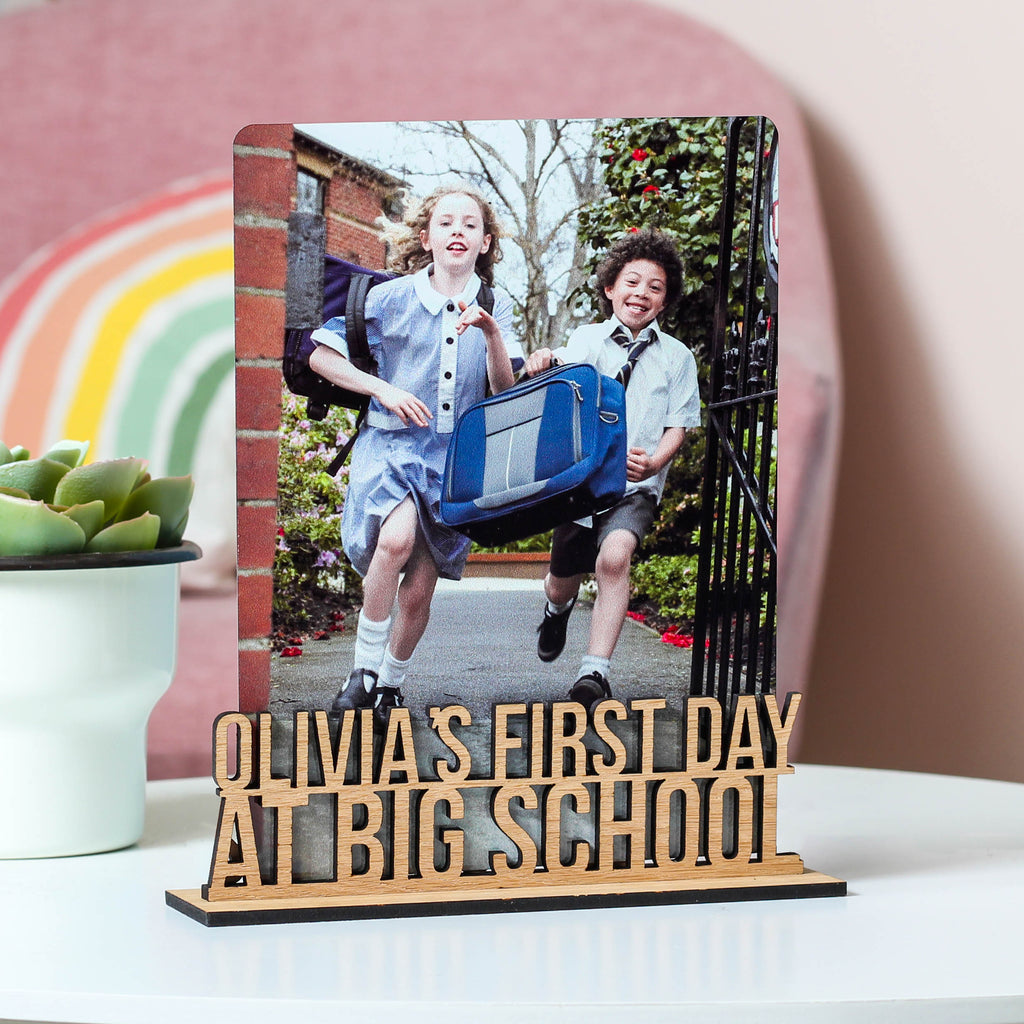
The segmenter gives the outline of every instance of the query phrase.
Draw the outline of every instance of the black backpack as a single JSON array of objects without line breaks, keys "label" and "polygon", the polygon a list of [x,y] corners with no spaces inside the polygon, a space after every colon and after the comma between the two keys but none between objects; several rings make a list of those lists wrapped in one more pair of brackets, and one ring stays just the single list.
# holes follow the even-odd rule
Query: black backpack
[{"label": "black backpack", "polygon": [[[288,328],[285,332],[283,374],[286,385],[293,394],[307,398],[307,417],[312,420],[323,420],[331,406],[357,410],[358,414],[353,433],[327,469],[330,474],[336,474],[347,458],[365,420],[370,401],[369,397],[335,385],[314,372],[309,365],[309,357],[318,345],[311,338],[314,329]],[[323,321],[344,315],[349,358],[355,368],[376,375],[376,365],[369,350],[365,321],[365,301],[369,288],[397,276],[388,272],[371,270],[327,254],[324,258],[324,288]],[[482,282],[476,300],[487,313],[493,313],[494,291]]]}]

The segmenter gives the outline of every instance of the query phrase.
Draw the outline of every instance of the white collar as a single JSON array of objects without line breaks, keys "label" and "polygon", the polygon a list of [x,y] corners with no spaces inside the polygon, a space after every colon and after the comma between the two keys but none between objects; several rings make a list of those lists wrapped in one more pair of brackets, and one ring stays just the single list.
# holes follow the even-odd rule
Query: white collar
[{"label": "white collar", "polygon": [[439,313],[445,304],[452,300],[457,306],[460,301],[468,306],[475,302],[481,283],[476,273],[472,274],[463,291],[450,299],[433,288],[430,283],[430,275],[433,268],[432,263],[415,273],[413,280],[417,296],[423,305],[432,316]]},{"label": "white collar", "polygon": [[[607,336],[610,340],[618,329],[622,329],[630,339],[634,341],[632,333],[614,314],[606,323],[607,329]],[[644,335],[645,331],[652,330],[654,334],[654,341],[658,340],[662,334],[657,318],[641,330],[637,340]]]}]

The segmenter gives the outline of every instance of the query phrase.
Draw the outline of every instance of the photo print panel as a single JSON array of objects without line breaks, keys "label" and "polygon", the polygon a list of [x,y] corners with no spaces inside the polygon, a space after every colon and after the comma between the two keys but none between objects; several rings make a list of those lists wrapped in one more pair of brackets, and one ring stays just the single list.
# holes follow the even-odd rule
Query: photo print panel
[{"label": "photo print panel", "polygon": [[214,722],[214,776],[222,802],[209,880],[199,890],[168,892],[171,905],[207,924],[841,895],[846,883],[805,868],[798,854],[776,848],[776,806],[801,696],[777,687],[776,524],[778,289],[778,137],[767,117],[252,125],[235,138],[240,705]]}]

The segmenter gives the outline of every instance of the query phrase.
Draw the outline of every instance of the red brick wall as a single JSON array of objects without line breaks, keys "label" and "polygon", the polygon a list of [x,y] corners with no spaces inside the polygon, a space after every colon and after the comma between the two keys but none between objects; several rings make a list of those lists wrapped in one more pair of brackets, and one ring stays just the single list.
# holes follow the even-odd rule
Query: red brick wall
[{"label": "red brick wall", "polygon": [[[271,658],[272,567],[276,541],[278,435],[287,271],[287,219],[295,204],[296,165],[292,124],[248,126],[236,136],[234,150],[235,211],[235,294],[237,495],[239,626],[239,709],[248,713],[267,709],[270,692]],[[373,224],[381,214],[384,186],[357,178],[348,167],[337,166],[326,195],[327,251],[373,268],[383,267],[384,247]]]},{"label": "red brick wall", "polygon": [[357,179],[345,168],[339,167],[331,179],[328,188],[325,204],[327,219],[327,251],[333,255],[377,270],[384,266],[385,250],[374,224],[381,214],[383,195],[383,187]]},{"label": "red brick wall", "polygon": [[234,151],[235,206],[235,284],[238,573],[239,613],[239,708],[249,713],[267,708],[270,686],[271,567],[273,562],[276,515],[278,430],[280,419],[280,373],[285,317],[287,218],[293,206],[295,171],[292,125],[264,125],[245,128],[236,136]]}]

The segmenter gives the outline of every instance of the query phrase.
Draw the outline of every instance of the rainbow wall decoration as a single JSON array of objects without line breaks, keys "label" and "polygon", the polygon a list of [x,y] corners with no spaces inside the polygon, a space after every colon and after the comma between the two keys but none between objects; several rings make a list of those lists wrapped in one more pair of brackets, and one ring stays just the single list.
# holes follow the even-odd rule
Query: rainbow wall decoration
[{"label": "rainbow wall decoration", "polygon": [[232,198],[230,178],[219,177],[183,182],[89,224],[39,251],[0,287],[0,439],[25,446],[36,455],[61,437],[93,439],[90,459],[137,455],[148,458],[154,475],[178,475],[195,470],[207,442],[232,444],[233,400]]},{"label": "rainbow wall decoration", "polygon": [[147,458],[153,476],[193,474],[196,484],[187,536],[201,545],[206,557],[183,572],[183,582],[198,588],[226,586],[233,579],[235,536],[234,505],[234,357],[233,336],[232,183],[228,176],[182,182],[88,224],[38,251],[0,286],[0,439],[39,454],[60,438],[92,439],[89,460],[134,455]]}]

